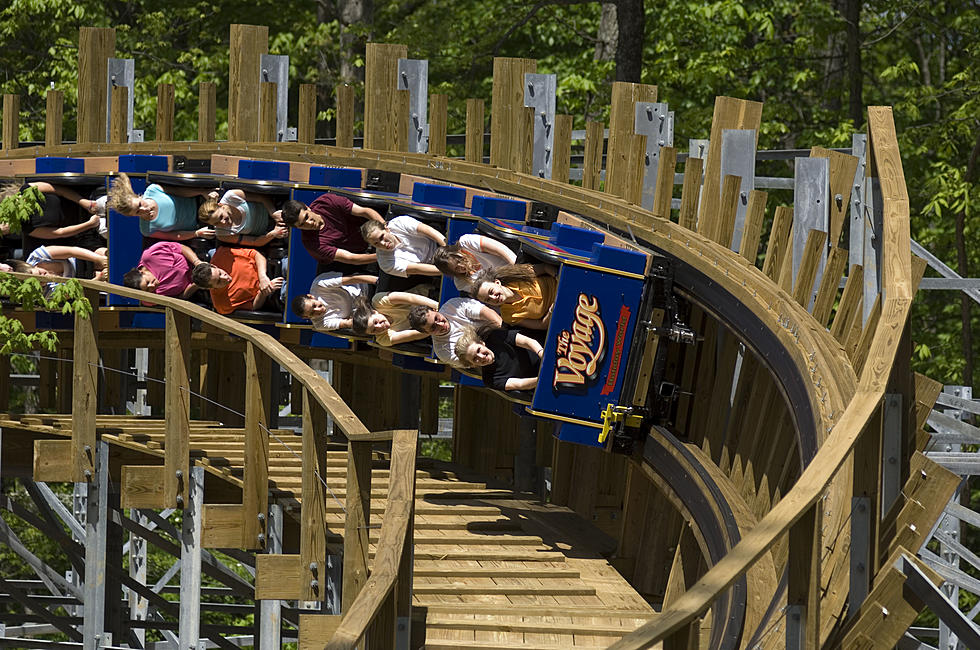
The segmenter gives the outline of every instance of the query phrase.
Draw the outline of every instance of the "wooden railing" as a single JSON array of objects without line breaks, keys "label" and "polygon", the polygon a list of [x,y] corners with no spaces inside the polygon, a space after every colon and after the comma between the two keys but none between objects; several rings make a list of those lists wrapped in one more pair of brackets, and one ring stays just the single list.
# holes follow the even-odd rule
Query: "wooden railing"
[{"label": "wooden railing", "polygon": [[[326,523],[323,480],[326,476],[326,414],[330,415],[348,440],[348,476],[344,545],[343,622],[338,617],[304,615],[308,634],[340,625],[338,639],[387,638],[395,633],[395,616],[408,621],[412,573],[411,553],[414,509],[416,430],[369,432],[329,383],[272,336],[184,300],[175,299],[89,280],[79,280],[96,312],[90,317],[75,316],[73,342],[72,438],[68,440],[37,440],[35,453],[45,455],[44,472],[37,480],[86,482],[94,475],[99,360],[97,323],[98,291],[139,299],[150,299],[165,312],[166,384],[164,466],[122,466],[121,495],[122,507],[149,508],[179,507],[188,502],[190,458],[190,384],[188,375],[191,317],[245,341],[245,448],[242,504],[204,505],[204,524],[211,547],[262,549],[266,538],[265,516],[268,511],[269,439],[266,416],[270,402],[267,362],[274,361],[303,385],[303,438],[300,555],[257,555],[256,599],[324,600],[326,590],[320,586],[326,570]],[[385,519],[370,580],[368,572],[372,445],[391,441],[391,470]],[[33,277],[15,273],[21,280]]]}]

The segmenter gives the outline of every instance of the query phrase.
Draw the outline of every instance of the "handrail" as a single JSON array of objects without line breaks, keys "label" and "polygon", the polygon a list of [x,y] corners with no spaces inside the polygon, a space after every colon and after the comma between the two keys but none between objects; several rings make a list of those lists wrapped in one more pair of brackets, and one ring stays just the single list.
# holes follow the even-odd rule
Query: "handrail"
[{"label": "handrail", "polygon": [[768,514],[719,562],[657,619],[639,628],[612,646],[617,649],[648,647],[680,630],[701,615],[715,599],[779,540],[815,504],[852,452],[873,413],[882,399],[910,308],[913,291],[909,266],[909,216],[908,201],[890,108],[869,107],[869,131],[873,132],[872,142],[880,176],[886,217],[883,275],[885,300],[867,364],[860,378],[858,391],[811,463],[790,490]]},{"label": "handrail", "polygon": [[404,562],[404,554],[412,549],[408,539],[413,530],[412,523],[415,495],[415,473],[417,432],[413,430],[397,430],[393,432],[388,498],[384,514],[384,518],[371,575],[345,613],[333,636],[325,647],[329,650],[343,650],[355,648],[361,639],[371,630],[371,626],[379,617],[385,604],[394,605],[391,599],[397,598],[396,583],[400,580],[411,580],[411,575],[403,575],[403,571],[411,571],[411,563]]},{"label": "handrail", "polygon": [[[133,299],[151,301],[157,306],[176,311],[199,320],[250,342],[300,381],[351,441],[378,441],[378,434],[369,431],[350,408],[339,396],[330,384],[301,359],[270,335],[185,300],[158,295],[118,285],[92,280],[76,279],[86,289],[109,293]],[[68,278],[46,277],[45,282],[66,282]],[[27,274],[11,273],[15,277],[26,279],[36,277]],[[97,310],[98,306],[94,304],[93,309]]]}]

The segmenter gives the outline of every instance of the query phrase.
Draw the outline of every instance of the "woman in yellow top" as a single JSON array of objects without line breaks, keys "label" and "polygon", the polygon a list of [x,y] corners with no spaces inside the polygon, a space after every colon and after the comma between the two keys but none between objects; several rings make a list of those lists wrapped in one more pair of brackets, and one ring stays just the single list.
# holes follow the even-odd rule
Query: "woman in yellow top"
[{"label": "woman in yellow top", "polygon": [[480,274],[473,282],[476,298],[490,306],[499,306],[502,319],[504,323],[535,329],[547,329],[557,292],[556,268],[545,264],[513,264],[491,269]]}]

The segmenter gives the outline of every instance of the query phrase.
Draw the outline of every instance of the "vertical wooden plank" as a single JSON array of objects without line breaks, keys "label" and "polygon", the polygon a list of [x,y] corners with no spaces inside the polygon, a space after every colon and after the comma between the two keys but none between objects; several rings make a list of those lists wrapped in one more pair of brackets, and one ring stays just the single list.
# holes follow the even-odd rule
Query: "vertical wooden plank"
[{"label": "vertical wooden plank", "polygon": [[880,293],[876,298],[871,310],[869,313],[859,340],[853,352],[849,355],[856,374],[860,377],[869,354],[872,340],[876,331],[881,315],[881,298]]},{"label": "vertical wooden plank", "polygon": [[877,574],[879,553],[879,533],[881,518],[880,495],[882,419],[882,404],[878,403],[872,417],[868,419],[855,445],[853,453],[852,497],[865,497],[870,511],[868,515],[868,555],[869,565],[865,573],[869,581]]},{"label": "vertical wooden plank", "polygon": [[[305,575],[303,586],[305,600],[324,600],[326,585],[326,513],[325,502],[326,496],[322,482],[327,476],[327,447],[328,441],[326,415],[321,406],[303,388],[303,429],[302,498],[301,511],[300,551],[301,569]],[[317,580],[318,586],[314,590],[312,580]],[[316,569],[310,569],[315,563]]]},{"label": "vertical wooden plank", "polygon": [[819,647],[819,604],[818,589],[820,585],[820,557],[821,545],[817,542],[821,538],[820,511],[819,504],[810,507],[790,529],[789,540],[787,605],[805,607],[805,647],[815,648]]},{"label": "vertical wooden plank", "polygon": [[[754,129],[758,138],[758,131],[761,123],[762,103],[728,97],[718,96],[715,101],[710,138],[712,144],[709,148],[705,168],[704,186],[699,214],[699,221],[709,215],[717,212],[721,186],[721,145],[723,129]],[[699,233],[701,228],[699,223]]]},{"label": "vertical wooden plank", "polygon": [[259,142],[274,142],[278,141],[277,132],[277,90],[278,84],[275,82],[260,82],[260,89],[259,116]]},{"label": "vertical wooden plank", "polygon": [[723,180],[721,197],[719,202],[713,240],[727,248],[731,247],[738,204],[741,177],[727,174]]},{"label": "vertical wooden plank", "polygon": [[570,176],[571,137],[573,121],[570,115],[559,114],[555,116],[555,127],[553,141],[552,170],[552,180],[568,184]]},{"label": "vertical wooden plank", "polygon": [[673,192],[677,153],[675,148],[671,146],[662,146],[660,150],[654,200],[652,211],[654,215],[669,220],[671,213],[671,203]]},{"label": "vertical wooden plank", "polygon": [[106,142],[107,86],[108,58],[114,56],[115,48],[115,30],[111,28],[82,27],[79,32],[77,106],[77,141],[95,143]]},{"label": "vertical wooden plank", "polygon": [[485,103],[483,99],[466,99],[465,161],[469,162],[482,163],[484,154],[485,110]]},{"label": "vertical wooden plank", "polygon": [[160,83],[157,89],[157,101],[156,122],[155,141],[173,141],[174,135],[175,89],[173,84],[165,83]]},{"label": "vertical wooden plank", "polygon": [[18,148],[19,144],[19,121],[20,99],[19,95],[13,94],[3,94],[3,107],[2,148],[5,150],[13,150]]},{"label": "vertical wooden plank", "polygon": [[126,86],[117,86],[112,88],[111,99],[110,134],[110,143],[117,144],[128,143],[128,104],[129,88]]},{"label": "vertical wooden plank", "polygon": [[268,53],[268,27],[252,25],[232,24],[230,28],[228,138],[231,141],[255,142],[258,138],[259,132],[260,69],[261,55]]},{"label": "vertical wooden plank", "polygon": [[216,82],[200,82],[199,87],[198,130],[198,142],[214,142],[216,138]]},{"label": "vertical wooden plank", "polygon": [[847,262],[848,251],[834,246],[830,251],[820,286],[817,292],[812,313],[815,320],[825,327],[830,317],[839,286],[840,281]]},{"label": "vertical wooden plank", "polygon": [[751,264],[755,265],[757,257],[768,194],[760,190],[752,190],[749,195],[741,244],[739,254]]},{"label": "vertical wooden plank", "polygon": [[693,231],[697,229],[697,213],[701,183],[703,160],[698,158],[688,158],[685,164],[685,168],[679,217],[679,225]]},{"label": "vertical wooden plank", "polygon": [[[91,317],[83,317],[76,312],[74,320],[74,336],[72,362],[71,412],[72,434],[71,442],[72,470],[70,480],[77,482],[85,482],[91,479],[94,474],[94,463],[96,447],[96,421],[98,390],[98,367],[99,363],[95,311]],[[98,309],[99,296],[97,292],[86,290],[85,295],[92,305],[94,311]]]},{"label": "vertical wooden plank", "polygon": [[394,138],[390,147],[391,151],[407,152],[409,149],[409,128],[411,108],[411,99],[410,92],[407,90],[394,90],[392,114],[390,120],[394,125]]},{"label": "vertical wooden plank", "polygon": [[348,84],[341,84],[336,87],[337,105],[336,130],[336,145],[339,147],[352,148],[354,139],[354,88]]},{"label": "vertical wooden plank", "polygon": [[859,265],[852,265],[831,327],[831,333],[838,341],[843,342],[849,331],[848,329],[858,308],[862,304],[863,292],[863,268]]},{"label": "vertical wooden plank", "polygon": [[793,299],[805,309],[809,309],[809,305],[817,270],[821,259],[821,254],[826,241],[826,233],[818,230],[811,230],[808,235],[793,291]]},{"label": "vertical wooden plank", "polygon": [[63,91],[57,90],[48,90],[46,97],[45,130],[45,147],[61,146],[63,138],[63,119],[64,97]]},{"label": "vertical wooden plank", "polygon": [[147,376],[157,381],[148,381],[146,393],[146,402],[154,416],[159,416],[164,408],[165,402],[165,386],[160,383],[159,379],[165,376],[165,352],[163,348],[151,347],[147,351],[148,361]]},{"label": "vertical wooden plank", "polygon": [[822,147],[812,147],[809,157],[820,157],[829,158],[830,204],[829,208],[830,220],[829,240],[831,247],[837,247],[839,243],[848,208],[855,174],[860,159],[855,156],[829,150]]},{"label": "vertical wooden plank", "polygon": [[343,581],[342,592],[342,611],[345,615],[368,579],[368,527],[370,519],[371,465],[371,442],[349,442],[346,495],[346,510],[344,534]]},{"label": "vertical wooden plank", "polygon": [[787,206],[778,206],[775,211],[772,225],[767,246],[767,250],[762,269],[764,274],[773,280],[777,280],[783,259],[787,254],[789,247],[789,236],[792,223],[793,209]]},{"label": "vertical wooden plank", "polygon": [[533,140],[533,125],[531,111],[524,106],[524,74],[536,72],[536,61],[532,59],[501,57],[495,57],[493,64],[493,82],[491,104],[491,128],[490,165],[530,174],[530,144]]},{"label": "vertical wooden plank", "polygon": [[620,139],[628,146],[625,158],[625,163],[621,168],[621,188],[622,192],[620,196],[630,203],[638,206],[642,201],[642,188],[647,135],[633,135],[629,139],[624,138]]},{"label": "vertical wooden plank", "polygon": [[606,178],[605,191],[636,203],[629,196],[631,178],[636,172],[631,168],[635,163],[635,152],[631,151],[635,144],[635,106],[637,102],[657,102],[657,87],[652,85],[624,82],[614,82],[612,87],[609,126],[609,137],[606,162]]},{"label": "vertical wooden plank", "polygon": [[166,406],[165,410],[164,489],[164,498],[169,507],[177,507],[178,496],[184,505],[189,504],[190,400],[189,362],[191,331],[190,319],[187,315],[168,308],[165,315],[165,394]]},{"label": "vertical wooden plank", "polygon": [[[396,113],[397,71],[397,62],[399,58],[407,58],[407,46],[395,44],[367,43],[366,48],[365,69],[364,148],[396,151],[396,130],[403,124]],[[400,137],[404,140],[408,135],[403,131]]]},{"label": "vertical wooden plank", "polygon": [[244,457],[242,539],[246,549],[263,548],[269,491],[268,482],[268,441],[266,391],[262,388],[269,383],[268,371],[270,364],[265,354],[249,341],[246,346],[245,363],[245,453]]},{"label": "vertical wooden plank", "polygon": [[428,153],[436,155],[446,155],[446,143],[448,112],[448,95],[441,93],[433,93],[430,95],[429,110],[429,120],[430,124],[429,133],[429,148]]},{"label": "vertical wooden plank", "polygon": [[301,84],[299,88],[299,102],[297,139],[299,143],[311,144],[315,144],[317,107],[316,106],[316,88],[315,84]]},{"label": "vertical wooden plank", "polygon": [[591,189],[598,190],[600,186],[604,141],[604,124],[600,122],[588,122],[586,128],[586,135],[584,149],[583,174],[582,185],[583,189]]}]

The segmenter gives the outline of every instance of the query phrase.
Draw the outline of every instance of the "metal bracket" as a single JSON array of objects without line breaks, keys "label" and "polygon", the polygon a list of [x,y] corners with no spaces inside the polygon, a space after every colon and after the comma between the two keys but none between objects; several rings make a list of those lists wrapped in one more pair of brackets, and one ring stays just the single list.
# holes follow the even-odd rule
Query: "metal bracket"
[{"label": "metal bracket", "polygon": [[551,178],[553,165],[554,127],[556,108],[556,91],[557,83],[555,74],[547,74],[525,73],[524,106],[534,110],[532,173],[541,178]]},{"label": "metal bracket", "polygon": [[278,141],[288,141],[287,134],[288,104],[289,57],[285,55],[276,55],[262,54],[260,61],[260,82],[273,82],[277,84],[276,131]]},{"label": "metal bracket", "polygon": [[398,59],[398,66],[397,89],[402,90],[408,90],[410,95],[409,106],[409,120],[407,136],[408,151],[412,153],[426,153],[428,148],[427,96],[428,88],[428,60]]},{"label": "metal bracket", "polygon": [[954,632],[959,642],[970,648],[980,648],[980,630],[959,610],[957,606],[947,600],[942,593],[918,567],[913,560],[903,555],[897,562],[899,568],[906,577],[906,585],[922,602],[926,604],[949,629]]},{"label": "metal bracket", "polygon": [[140,140],[134,140],[133,124],[134,118],[135,72],[134,59],[124,59],[108,57],[106,90],[107,94],[106,113],[106,143],[111,139],[111,122],[112,88],[126,86],[129,90],[128,94],[127,121],[127,142],[142,142],[142,130]]},{"label": "metal bracket", "polygon": [[644,208],[649,210],[653,208],[654,198],[659,165],[661,146],[673,146],[673,112],[669,112],[667,103],[638,102],[635,105],[635,119],[634,130],[636,134],[647,136],[644,163],[644,171],[641,204]]},{"label": "metal bracket", "polygon": [[[795,162],[792,258],[792,278],[795,285],[807,240],[811,229],[829,233],[829,201],[830,197],[829,172],[829,158],[796,158]],[[821,281],[822,275],[827,259],[827,248],[826,243],[822,251],[810,298],[806,305],[809,310],[815,297],[815,292]]]},{"label": "metal bracket", "polygon": [[722,143],[720,167],[722,180],[726,175],[733,175],[741,178],[741,182],[731,249],[737,252],[740,248],[744,225],[749,193],[755,188],[755,172],[756,134],[755,130],[724,129],[722,133]]}]

